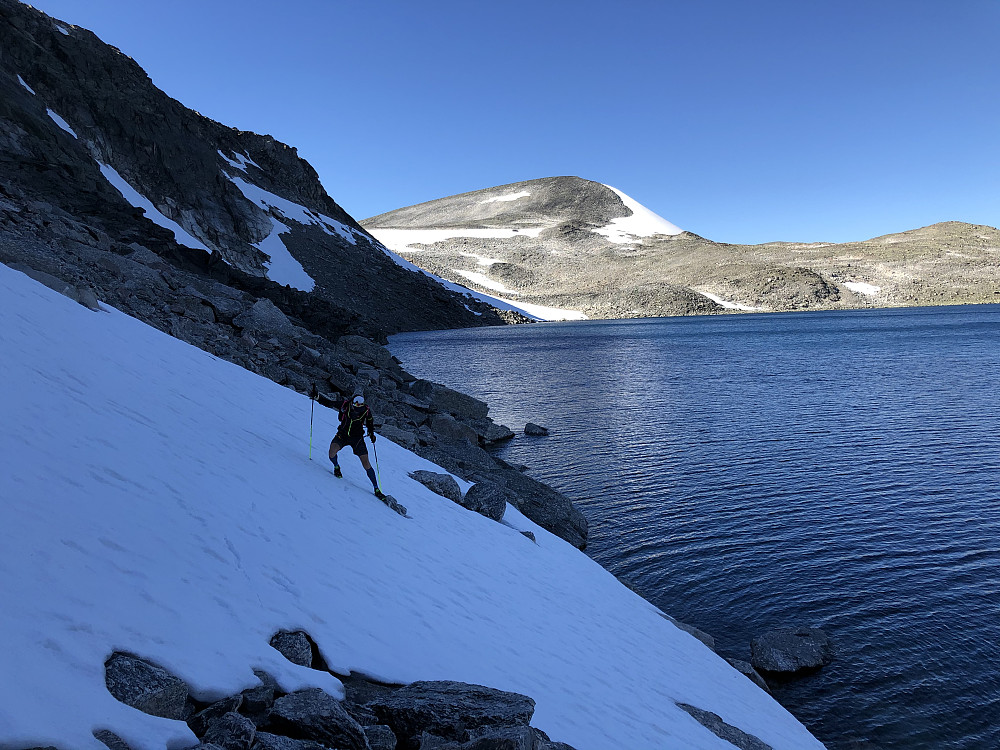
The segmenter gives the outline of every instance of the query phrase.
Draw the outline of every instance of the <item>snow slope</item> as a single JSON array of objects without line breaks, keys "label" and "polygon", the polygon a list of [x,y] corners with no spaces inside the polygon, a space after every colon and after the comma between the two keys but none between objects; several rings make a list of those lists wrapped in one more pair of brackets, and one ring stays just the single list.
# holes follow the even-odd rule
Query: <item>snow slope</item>
[{"label": "snow slope", "polygon": [[[822,748],[798,722],[761,690],[577,550],[510,510],[503,526],[443,499],[406,477],[409,471],[434,466],[384,439],[376,442],[383,487],[408,507],[413,520],[400,518],[374,498],[358,461],[347,455],[344,480],[334,480],[323,453],[335,427],[335,414],[317,407],[312,462],[308,457],[309,399],[108,309],[94,313],[0,264],[0,597],[0,747],[103,748],[90,733],[107,727],[136,749],[192,746],[196,740],[184,723],[147,716],[114,700],[104,687],[103,663],[114,650],[126,650],[158,663],[187,681],[199,699],[213,699],[257,684],[254,667],[272,672],[286,691],[313,685],[343,695],[335,677],[286,662],[267,642],[277,629],[308,630],[335,672],[359,671],[384,680],[454,679],[525,693],[538,701],[533,724],[579,750],[733,750],[674,704],[678,700],[709,710],[780,750]],[[531,528],[539,540],[534,544],[515,530]]]}]

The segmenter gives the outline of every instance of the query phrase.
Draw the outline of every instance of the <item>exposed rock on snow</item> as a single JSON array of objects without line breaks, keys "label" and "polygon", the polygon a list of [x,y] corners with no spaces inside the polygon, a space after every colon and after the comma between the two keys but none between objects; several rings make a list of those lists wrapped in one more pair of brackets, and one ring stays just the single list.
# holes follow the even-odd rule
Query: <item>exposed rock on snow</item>
[{"label": "exposed rock on snow", "polygon": [[460,504],[467,509],[481,514],[496,521],[500,521],[503,517],[506,507],[508,495],[503,489],[495,484],[487,482],[479,482],[471,487],[460,500]]},{"label": "exposed rock on snow", "polygon": [[677,703],[679,707],[688,713],[700,723],[720,737],[741,750],[773,750],[773,748],[756,737],[745,732],[738,728],[726,723],[718,715],[687,704]]},{"label": "exposed rock on snow", "polygon": [[160,667],[137,657],[120,652],[112,655],[105,665],[105,679],[108,690],[119,701],[152,715],[170,719],[185,719],[190,713],[187,684]]},{"label": "exposed rock on snow", "polygon": [[411,472],[409,476],[438,494],[457,503],[461,504],[462,496],[461,490],[456,480],[450,474],[444,474],[423,470]]},{"label": "exposed rock on snow", "polygon": [[799,628],[795,629],[779,629],[765,633],[754,638],[751,643],[751,662],[754,668],[763,672],[778,672],[791,673],[799,671],[819,668],[829,663],[832,657],[832,650],[830,638],[823,630],[816,628]]},{"label": "exposed rock on snow", "polygon": [[290,661],[301,666],[312,667],[313,657],[312,644],[306,633],[302,631],[281,631],[272,637],[270,644]]}]

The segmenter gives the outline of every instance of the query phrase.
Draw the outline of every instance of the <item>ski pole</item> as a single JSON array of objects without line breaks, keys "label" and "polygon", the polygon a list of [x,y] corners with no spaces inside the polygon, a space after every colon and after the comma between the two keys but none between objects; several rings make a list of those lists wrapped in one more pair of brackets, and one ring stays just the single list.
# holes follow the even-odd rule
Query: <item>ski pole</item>
[{"label": "ski pole", "polygon": [[377,478],[380,490],[381,490],[381,482],[379,468],[378,463],[377,452],[375,448],[375,442],[372,438],[372,449],[375,459],[375,463]]},{"label": "ski pole", "polygon": [[315,400],[311,398],[310,426],[309,443],[309,460],[311,460],[311,452],[313,432],[313,416],[314,412]]}]

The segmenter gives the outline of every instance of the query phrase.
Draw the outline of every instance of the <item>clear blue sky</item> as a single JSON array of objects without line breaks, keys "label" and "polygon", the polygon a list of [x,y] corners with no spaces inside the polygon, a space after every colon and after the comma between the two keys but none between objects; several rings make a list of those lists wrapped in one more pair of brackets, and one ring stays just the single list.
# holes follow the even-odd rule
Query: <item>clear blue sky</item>
[{"label": "clear blue sky", "polygon": [[588,0],[481,2],[390,0],[173,0],[169,3],[128,0],[31,0],[48,14],[90,29],[137,60],[159,87],[188,106],[225,124],[274,136],[293,146],[315,167],[330,195],[359,220],[388,210],[467,191],[538,177],[572,174],[612,185],[680,227],[721,242],[850,241],[950,220],[1000,225],[1000,0],[716,0],[592,2]]}]

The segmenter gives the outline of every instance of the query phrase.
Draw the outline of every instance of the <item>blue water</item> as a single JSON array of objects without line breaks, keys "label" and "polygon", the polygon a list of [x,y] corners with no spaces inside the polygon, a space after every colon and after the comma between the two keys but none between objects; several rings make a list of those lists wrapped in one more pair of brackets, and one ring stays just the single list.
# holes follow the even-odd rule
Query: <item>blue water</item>
[{"label": "blue water", "polygon": [[589,554],[613,573],[633,580],[641,592],[663,610],[714,635],[719,653],[748,660],[750,638],[770,628],[803,625],[823,627],[835,641],[835,661],[816,674],[772,685],[776,697],[832,750],[858,747],[981,750],[1000,746],[1000,305],[564,323],[399,335],[389,345],[409,371],[488,400],[494,420],[520,431],[528,420],[551,428],[549,438],[518,437],[497,453],[570,496],[590,520]]}]

